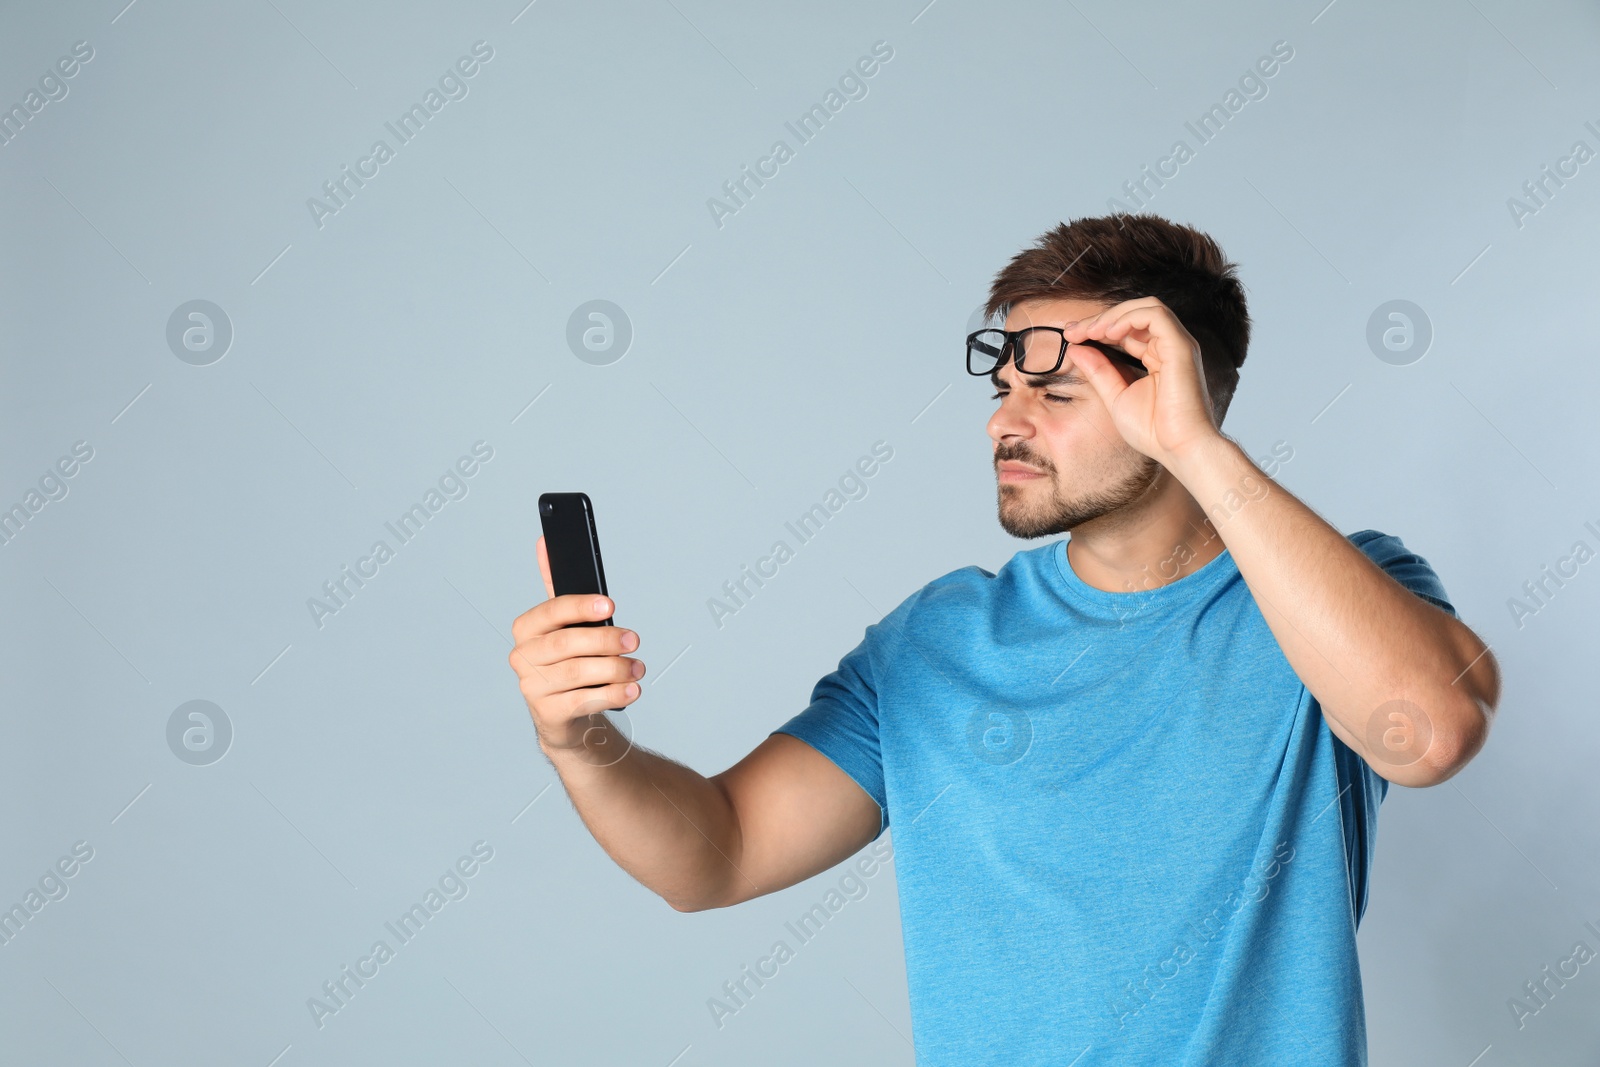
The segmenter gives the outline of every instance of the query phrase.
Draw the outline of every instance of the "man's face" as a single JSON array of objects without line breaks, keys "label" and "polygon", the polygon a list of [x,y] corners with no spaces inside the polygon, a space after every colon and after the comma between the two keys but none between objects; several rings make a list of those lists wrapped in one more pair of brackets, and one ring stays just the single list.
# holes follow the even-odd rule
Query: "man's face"
[{"label": "man's face", "polygon": [[[1161,469],[1159,464],[1126,444],[1111,422],[1109,412],[1073,360],[1084,348],[1070,346],[1053,382],[1021,374],[1010,361],[996,373],[999,407],[987,424],[997,470],[999,520],[1004,531],[1027,540],[1062,533],[1135,502],[1150,489]],[[1004,325],[1010,332],[1032,326],[1063,326],[1068,322],[1090,318],[1110,305],[1081,300],[1032,300],[1014,306]],[[1111,365],[1130,382],[1140,373],[1113,361]],[[1026,466],[1031,472],[1011,469]]]}]

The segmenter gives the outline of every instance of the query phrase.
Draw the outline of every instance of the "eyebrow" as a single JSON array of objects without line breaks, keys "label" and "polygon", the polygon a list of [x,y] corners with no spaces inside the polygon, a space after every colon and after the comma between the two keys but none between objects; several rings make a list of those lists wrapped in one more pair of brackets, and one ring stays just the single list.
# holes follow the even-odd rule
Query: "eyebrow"
[{"label": "eyebrow", "polygon": [[[1047,388],[1052,385],[1057,385],[1070,387],[1088,384],[1086,379],[1075,368],[1044,375],[1036,375],[1026,374],[1022,375],[1028,385],[1034,388]],[[999,367],[990,374],[991,384],[997,389],[1010,387],[1000,379]]]}]

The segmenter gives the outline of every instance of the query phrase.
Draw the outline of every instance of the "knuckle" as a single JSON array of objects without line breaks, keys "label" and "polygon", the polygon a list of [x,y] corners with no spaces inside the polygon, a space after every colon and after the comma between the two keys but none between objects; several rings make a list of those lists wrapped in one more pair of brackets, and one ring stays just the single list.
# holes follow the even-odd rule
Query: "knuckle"
[{"label": "knuckle", "polygon": [[540,679],[543,689],[547,692],[558,692],[570,687],[568,664],[564,661],[558,661],[538,667],[533,673]]},{"label": "knuckle", "polygon": [[541,669],[535,656],[535,647],[531,644],[523,644],[514,647],[508,657],[512,668],[520,678],[529,679],[539,677],[541,673]]}]

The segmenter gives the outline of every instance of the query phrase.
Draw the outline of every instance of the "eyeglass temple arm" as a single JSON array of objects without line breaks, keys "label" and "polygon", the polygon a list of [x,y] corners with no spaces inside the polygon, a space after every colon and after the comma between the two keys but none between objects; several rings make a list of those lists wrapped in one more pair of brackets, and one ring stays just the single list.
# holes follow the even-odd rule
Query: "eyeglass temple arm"
[{"label": "eyeglass temple arm", "polygon": [[1096,348],[1109,358],[1129,365],[1141,370],[1147,369],[1143,363],[1135,357],[1125,351],[1104,342],[1087,339],[1077,343]]}]

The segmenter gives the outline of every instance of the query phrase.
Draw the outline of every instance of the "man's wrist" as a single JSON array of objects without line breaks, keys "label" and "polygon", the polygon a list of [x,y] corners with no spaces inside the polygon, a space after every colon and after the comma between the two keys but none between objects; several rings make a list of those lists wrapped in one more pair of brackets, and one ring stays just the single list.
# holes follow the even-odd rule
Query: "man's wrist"
[{"label": "man's wrist", "polygon": [[590,770],[602,769],[620,762],[632,748],[632,742],[605,714],[591,717],[580,726],[577,722],[569,724],[565,743],[551,743],[542,734],[538,734],[538,743],[541,751],[560,773],[566,768]]},{"label": "man's wrist", "polygon": [[1195,483],[1204,473],[1235,461],[1245,455],[1236,442],[1218,430],[1211,434],[1198,438],[1177,451],[1168,454],[1162,464],[1187,488],[1193,489]]}]

